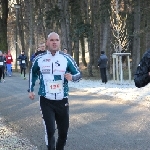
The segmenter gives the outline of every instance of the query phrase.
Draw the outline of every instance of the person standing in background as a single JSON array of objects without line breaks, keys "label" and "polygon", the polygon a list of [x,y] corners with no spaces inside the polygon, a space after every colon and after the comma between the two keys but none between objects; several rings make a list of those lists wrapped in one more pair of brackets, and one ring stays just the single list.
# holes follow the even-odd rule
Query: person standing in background
[{"label": "person standing in background", "polygon": [[102,83],[105,83],[106,85],[107,81],[106,69],[108,61],[108,60],[107,56],[106,56],[104,51],[101,51],[101,53],[100,57],[98,61],[98,67],[100,68],[100,72],[102,81]]},{"label": "person standing in background", "polygon": [[6,61],[7,71],[7,75],[10,76],[12,75],[12,63],[13,61],[12,56],[9,49],[7,56],[6,54]]},{"label": "person standing in background", "polygon": [[67,54],[67,49],[65,48],[64,47],[63,52]]}]

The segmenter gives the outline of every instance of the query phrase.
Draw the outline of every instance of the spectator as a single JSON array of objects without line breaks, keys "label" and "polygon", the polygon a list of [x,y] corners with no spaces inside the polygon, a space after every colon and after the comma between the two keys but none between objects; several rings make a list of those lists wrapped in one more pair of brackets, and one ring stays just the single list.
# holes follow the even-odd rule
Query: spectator
[{"label": "spectator", "polygon": [[106,69],[108,61],[108,60],[107,56],[106,56],[104,51],[101,51],[101,53],[100,57],[98,61],[98,67],[100,68],[100,72],[102,81],[102,83],[105,83],[106,85],[107,81]]}]

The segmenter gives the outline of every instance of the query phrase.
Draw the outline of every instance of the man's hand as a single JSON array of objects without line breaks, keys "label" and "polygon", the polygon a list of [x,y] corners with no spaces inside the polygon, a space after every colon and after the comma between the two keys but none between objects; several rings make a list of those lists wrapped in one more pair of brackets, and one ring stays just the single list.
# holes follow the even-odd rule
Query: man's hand
[{"label": "man's hand", "polygon": [[73,80],[72,79],[72,75],[69,73],[67,73],[63,76],[69,81]]},{"label": "man's hand", "polygon": [[29,98],[32,100],[34,100],[35,96],[35,93],[34,92],[30,92],[29,94]]}]

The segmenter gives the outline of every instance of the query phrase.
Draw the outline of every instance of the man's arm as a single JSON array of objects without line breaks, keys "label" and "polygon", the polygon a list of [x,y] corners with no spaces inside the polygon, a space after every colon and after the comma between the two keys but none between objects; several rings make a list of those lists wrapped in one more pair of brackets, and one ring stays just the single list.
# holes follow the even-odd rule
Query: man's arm
[{"label": "man's arm", "polygon": [[38,59],[35,61],[34,62],[31,68],[29,76],[29,87],[28,91],[29,93],[29,97],[30,99],[34,99],[35,94],[34,93],[34,89],[35,83],[38,77],[38,73],[37,73],[39,69],[38,63]]},{"label": "man's arm", "polygon": [[101,58],[99,58],[98,61],[98,67],[99,67],[101,62]]},{"label": "man's arm", "polygon": [[4,63],[6,63],[6,57],[4,55]]},{"label": "man's arm", "polygon": [[81,72],[79,68],[73,58],[69,55],[67,57],[68,61],[68,65],[67,70],[69,73],[66,73],[65,76],[66,79],[74,82],[77,82],[81,80],[82,76]]},{"label": "man's arm", "polygon": [[20,54],[17,59],[21,59],[20,56]]}]

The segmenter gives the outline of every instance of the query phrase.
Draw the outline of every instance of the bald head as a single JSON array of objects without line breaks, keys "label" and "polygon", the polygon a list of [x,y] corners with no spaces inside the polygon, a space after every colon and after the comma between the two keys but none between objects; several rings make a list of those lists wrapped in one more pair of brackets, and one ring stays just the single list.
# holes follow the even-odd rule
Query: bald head
[{"label": "bald head", "polygon": [[53,34],[54,34],[58,36],[59,39],[59,35],[55,32],[51,32],[48,36],[49,39]]},{"label": "bald head", "polygon": [[49,51],[54,55],[56,52],[57,51],[59,51],[60,47],[60,40],[59,35],[55,32],[51,32],[48,36],[47,42],[46,46],[47,45]]}]

